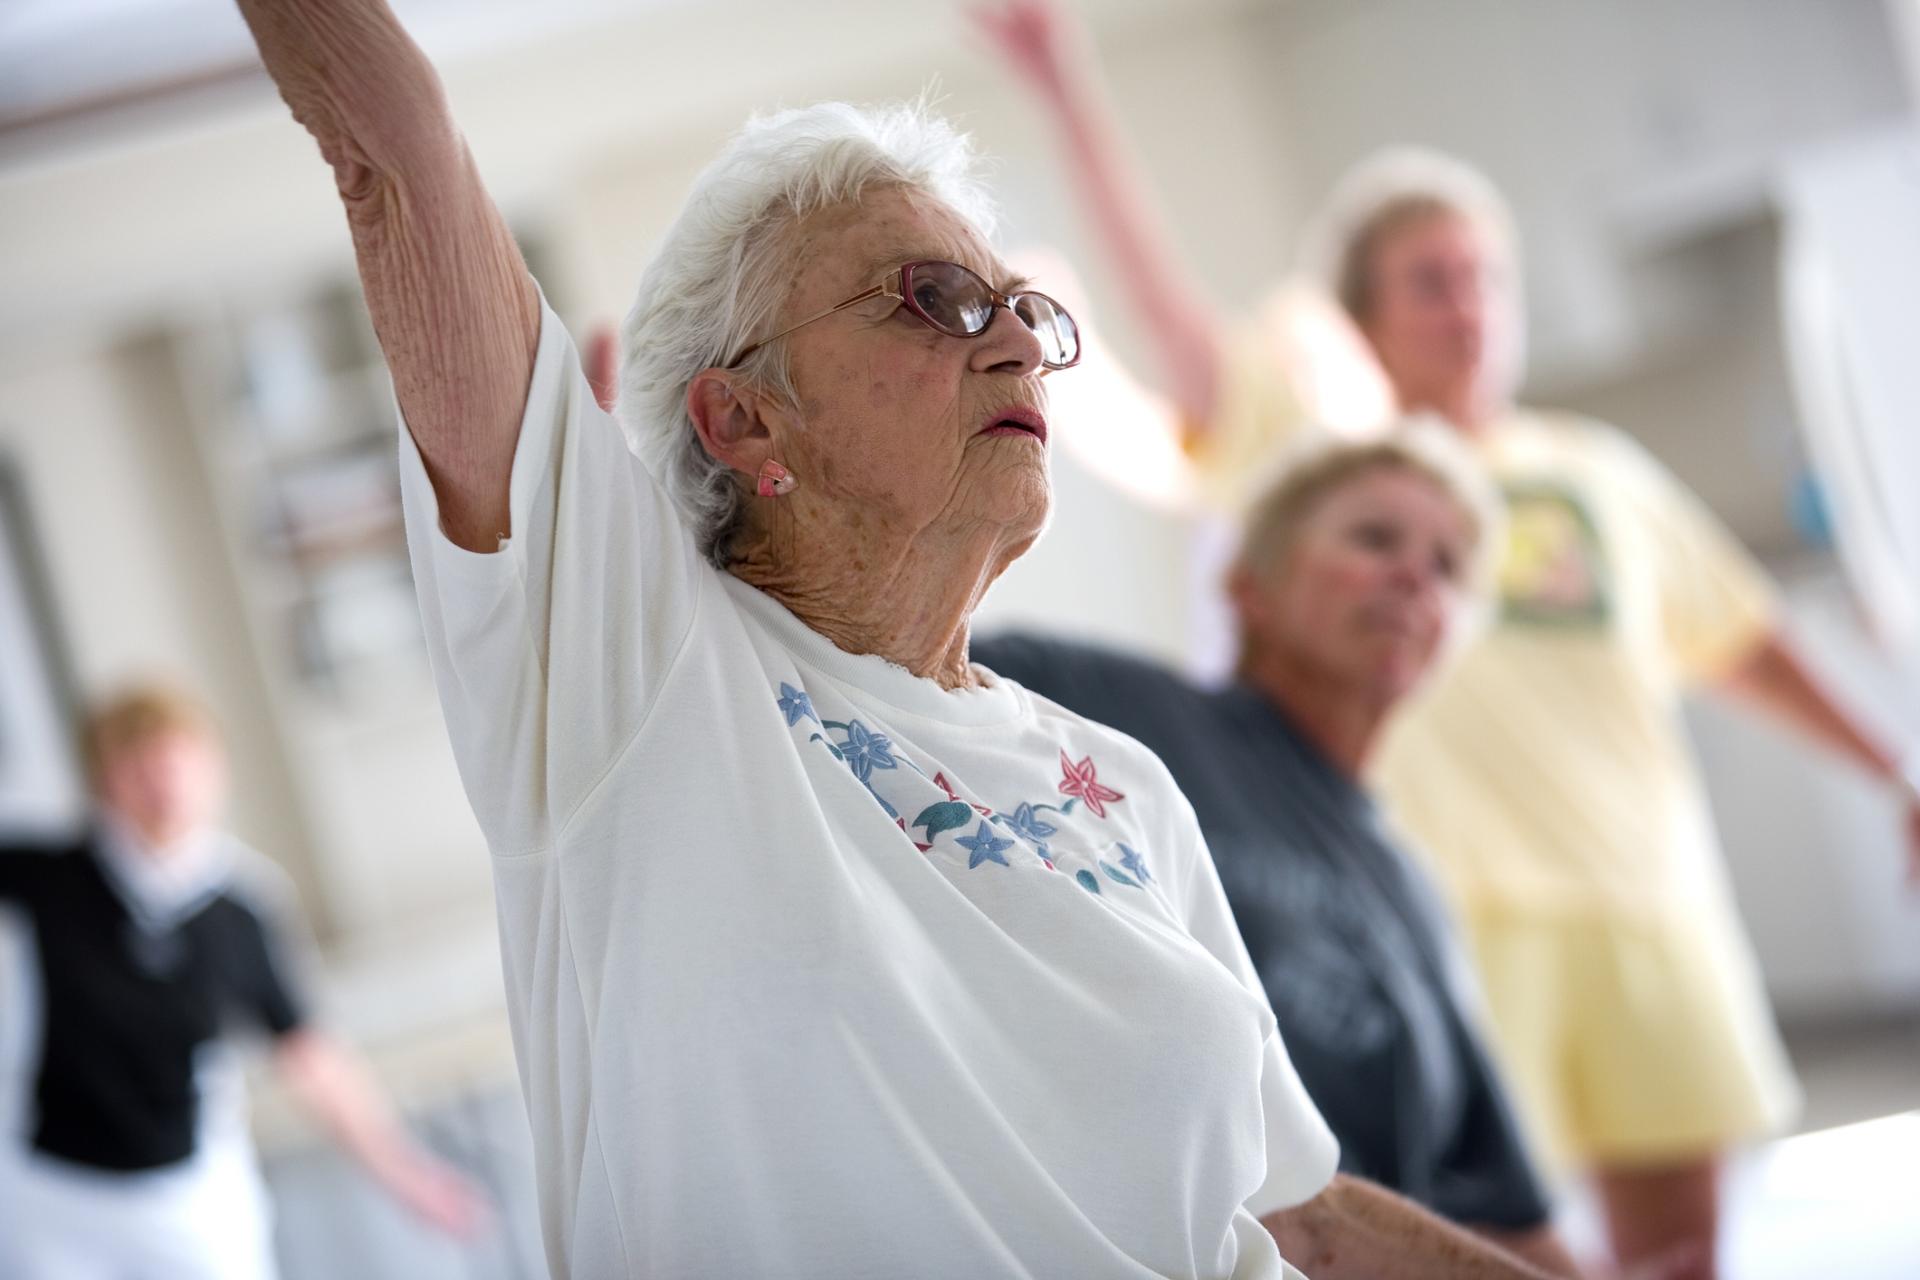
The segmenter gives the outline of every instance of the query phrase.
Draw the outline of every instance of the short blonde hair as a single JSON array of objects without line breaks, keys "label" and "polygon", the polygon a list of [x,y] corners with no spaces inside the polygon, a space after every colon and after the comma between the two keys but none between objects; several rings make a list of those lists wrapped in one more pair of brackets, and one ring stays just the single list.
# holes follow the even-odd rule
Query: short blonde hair
[{"label": "short blonde hair", "polygon": [[1474,596],[1483,597],[1491,587],[1504,527],[1501,503],[1483,469],[1444,421],[1426,413],[1398,419],[1384,433],[1357,438],[1316,432],[1282,455],[1275,476],[1246,514],[1236,565],[1241,569],[1263,577],[1285,563],[1307,518],[1328,495],[1356,478],[1383,469],[1402,469],[1431,481],[1466,516],[1472,541],[1461,583]]},{"label": "short blonde hair", "polygon": [[1337,183],[1302,235],[1301,271],[1329,294],[1364,332],[1375,301],[1376,261],[1381,246],[1404,230],[1436,217],[1457,217],[1473,228],[1485,249],[1498,291],[1491,301],[1506,317],[1503,346],[1489,357],[1492,376],[1505,395],[1516,391],[1525,365],[1525,328],[1520,243],[1511,210],[1493,183],[1476,169],[1446,154],[1418,147],[1393,147],[1375,153],[1354,166]]},{"label": "short blonde hair", "polygon": [[167,734],[186,734],[217,745],[221,739],[217,723],[201,701],[177,686],[159,681],[146,681],[126,687],[95,704],[86,714],[81,729],[82,754],[90,777],[97,783],[105,764],[111,757]]}]

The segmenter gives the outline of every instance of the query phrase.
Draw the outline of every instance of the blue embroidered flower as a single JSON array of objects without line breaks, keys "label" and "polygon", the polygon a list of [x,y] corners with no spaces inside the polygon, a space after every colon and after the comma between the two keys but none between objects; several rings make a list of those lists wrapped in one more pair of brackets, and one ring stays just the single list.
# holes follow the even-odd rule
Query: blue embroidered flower
[{"label": "blue embroidered flower", "polygon": [[1124,843],[1117,844],[1120,854],[1120,865],[1138,880],[1144,883],[1153,879],[1147,868],[1141,855]]},{"label": "blue embroidered flower", "polygon": [[974,836],[957,838],[956,843],[970,852],[969,869],[977,868],[983,861],[992,861],[1004,866],[1009,865],[1003,851],[1012,847],[1014,841],[995,836],[987,822],[982,820]]},{"label": "blue embroidered flower", "polygon": [[868,783],[874,769],[891,770],[898,768],[898,762],[892,753],[892,744],[887,737],[869,730],[858,719],[847,724],[847,738],[839,744],[844,760],[863,783]]},{"label": "blue embroidered flower", "polygon": [[1057,827],[1040,819],[1031,803],[1022,802],[1011,815],[1005,815],[1006,825],[1017,834],[1033,843],[1042,857],[1049,857],[1046,839],[1057,833]]},{"label": "blue embroidered flower", "polygon": [[783,681],[780,686],[779,708],[785,716],[787,727],[793,726],[803,717],[820,724],[820,719],[812,707],[809,695]]}]

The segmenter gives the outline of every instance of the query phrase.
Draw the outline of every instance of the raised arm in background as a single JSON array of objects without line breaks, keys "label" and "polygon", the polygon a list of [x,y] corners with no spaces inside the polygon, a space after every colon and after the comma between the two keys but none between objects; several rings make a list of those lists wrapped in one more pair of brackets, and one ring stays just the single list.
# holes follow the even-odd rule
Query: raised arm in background
[{"label": "raised arm in background", "polygon": [[422,1219],[441,1230],[460,1237],[473,1236],[491,1217],[487,1199],[465,1176],[418,1145],[407,1132],[365,1064],[353,1050],[323,1031],[301,1028],[279,1037],[272,1060],[281,1080],[301,1105],[382,1188]]},{"label": "raised arm in background", "polygon": [[1059,130],[1072,185],[1086,218],[1094,225],[1143,332],[1150,340],[1162,366],[1167,390],[1190,432],[1213,420],[1224,349],[1220,322],[1178,259],[1174,242],[1120,134],[1113,109],[1097,74],[1086,32],[1070,14],[1049,0],[1004,0],[976,5],[970,11],[976,24],[1017,77],[1029,85]]},{"label": "raised arm in background", "polygon": [[452,119],[440,79],[383,0],[238,0],[264,62],[295,117],[316,139],[345,206],[367,303],[409,429],[422,454],[438,499],[444,533],[461,548],[490,553],[509,532],[508,481],[539,333],[538,290]]},{"label": "raised arm in background", "polygon": [[1920,888],[1920,777],[1907,776],[1906,767],[1912,766],[1879,742],[1831,697],[1784,637],[1775,631],[1759,642],[1719,681],[1720,688],[1734,699],[1788,726],[1806,739],[1828,749],[1896,789],[1902,808],[1903,832],[1907,846],[1908,883]]}]

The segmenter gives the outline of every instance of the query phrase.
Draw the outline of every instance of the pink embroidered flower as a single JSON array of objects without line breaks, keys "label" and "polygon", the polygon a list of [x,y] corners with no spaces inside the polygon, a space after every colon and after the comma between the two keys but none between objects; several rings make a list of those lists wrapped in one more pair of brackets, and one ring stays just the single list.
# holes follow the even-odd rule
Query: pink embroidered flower
[{"label": "pink embroidered flower", "polygon": [[936,772],[933,779],[936,785],[940,787],[950,801],[967,803],[975,810],[983,815],[990,816],[994,811],[990,808],[973,801],[964,801],[947,781],[943,772]]},{"label": "pink embroidered flower", "polygon": [[921,843],[916,840],[912,840],[903,818],[896,818],[896,824],[903,833],[907,835],[918,851],[924,853],[930,851],[934,846],[930,843]]},{"label": "pink embroidered flower", "polygon": [[1084,801],[1088,809],[1098,817],[1106,818],[1105,802],[1122,800],[1125,795],[1097,782],[1096,767],[1090,755],[1076,764],[1071,761],[1063,748],[1060,758],[1064,776],[1058,787],[1060,792]]}]

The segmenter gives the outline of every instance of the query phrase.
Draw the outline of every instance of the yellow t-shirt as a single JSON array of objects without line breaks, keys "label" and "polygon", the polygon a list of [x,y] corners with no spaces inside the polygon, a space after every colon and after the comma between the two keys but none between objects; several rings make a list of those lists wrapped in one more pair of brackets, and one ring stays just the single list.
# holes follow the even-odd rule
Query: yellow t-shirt
[{"label": "yellow t-shirt", "polygon": [[[1774,596],[1761,569],[1705,506],[1636,443],[1614,428],[1568,415],[1518,409],[1478,439],[1477,449],[1508,501],[1508,544],[1501,567],[1497,620],[1396,717],[1381,751],[1375,776],[1397,818],[1426,850],[1457,907],[1477,911],[1661,914],[1701,893],[1722,892],[1710,811],[1680,723],[1678,697],[1685,684],[1717,676],[1771,628]],[[1242,349],[1230,358],[1221,402],[1232,416],[1221,435],[1203,438],[1194,460],[1214,477],[1213,491],[1257,471],[1256,450],[1270,450],[1301,426],[1297,399]]]}]

